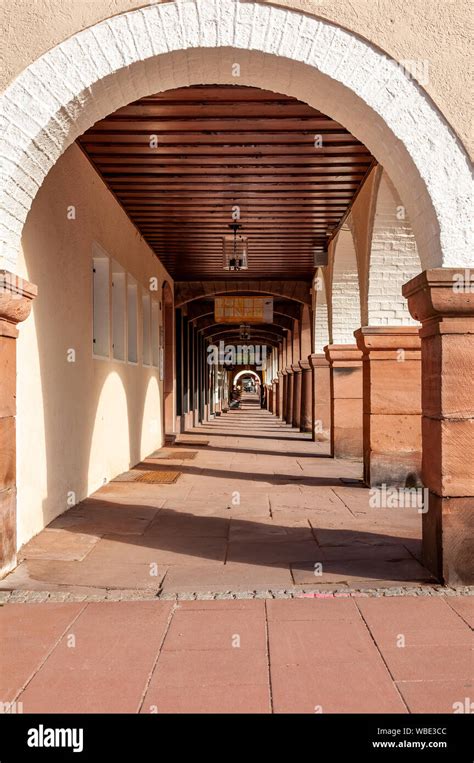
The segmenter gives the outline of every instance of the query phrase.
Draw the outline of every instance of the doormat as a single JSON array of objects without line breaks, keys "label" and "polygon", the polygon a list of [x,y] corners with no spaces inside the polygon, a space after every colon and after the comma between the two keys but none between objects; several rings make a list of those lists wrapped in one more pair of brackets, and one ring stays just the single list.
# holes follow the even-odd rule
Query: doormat
[{"label": "doormat", "polygon": [[182,473],[178,471],[164,471],[158,470],[154,471],[150,470],[132,470],[117,476],[112,482],[119,482],[124,483],[137,482],[157,484],[171,484],[175,482]]},{"label": "doormat", "polygon": [[196,457],[198,451],[189,451],[178,449],[161,449],[151,454],[150,458],[162,460],[169,459],[191,460]]},{"label": "doormat", "polygon": [[209,439],[189,438],[176,440],[175,445],[180,446],[180,445],[195,446],[205,446],[209,445]]},{"label": "doormat", "polygon": [[178,471],[150,471],[141,472],[135,481],[141,483],[164,484],[171,484],[175,482],[182,473]]}]

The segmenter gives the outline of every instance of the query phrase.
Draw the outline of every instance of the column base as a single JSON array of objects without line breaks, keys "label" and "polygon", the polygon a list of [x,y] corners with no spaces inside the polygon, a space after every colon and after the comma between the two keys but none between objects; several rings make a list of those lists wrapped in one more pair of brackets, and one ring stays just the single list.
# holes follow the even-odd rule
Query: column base
[{"label": "column base", "polygon": [[430,492],[427,512],[422,517],[423,536],[422,545],[422,562],[426,568],[430,570],[436,578],[448,585],[474,585],[474,499],[470,497],[458,497],[452,498],[442,497]]}]

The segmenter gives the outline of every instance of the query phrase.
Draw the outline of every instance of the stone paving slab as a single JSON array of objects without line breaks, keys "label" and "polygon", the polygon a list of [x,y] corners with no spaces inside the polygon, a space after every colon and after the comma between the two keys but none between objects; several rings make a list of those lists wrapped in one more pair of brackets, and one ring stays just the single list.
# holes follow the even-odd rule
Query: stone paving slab
[{"label": "stone paving slab", "polygon": [[297,666],[280,666],[272,671],[272,683],[273,709],[275,713],[303,713],[307,714],[322,713],[406,713],[407,708],[389,674],[379,663],[374,664],[369,658],[356,663],[340,663],[334,660],[330,664],[313,667],[307,663]]},{"label": "stone paving slab", "polygon": [[142,563],[108,560],[105,565],[102,558],[95,559],[89,556],[81,562],[68,562],[32,559],[23,561],[13,572],[0,582],[0,590],[17,590],[26,589],[41,590],[56,589],[60,586],[69,590],[74,587],[98,589],[123,588],[159,589],[161,582],[167,571],[166,565],[162,564],[153,569],[147,561]]},{"label": "stone paving slab", "polygon": [[[74,534],[80,533],[100,536],[109,532],[113,529],[115,534],[135,535],[141,535],[159,513],[160,509],[144,506],[127,506],[114,503],[108,506],[82,503],[77,507],[61,515],[50,523],[49,528],[68,529],[70,537],[74,539]],[[25,556],[30,556],[26,551]],[[27,544],[26,549],[31,545]],[[43,533],[36,537],[41,537]]]},{"label": "stone paving slab", "polygon": [[78,532],[77,531],[71,532],[65,529],[53,529],[48,527],[26,544],[22,549],[18,557],[20,561],[25,558],[32,559],[36,559],[70,561],[82,561],[92,549],[99,540],[101,536],[97,534]]},{"label": "stone paving slab", "polygon": [[24,712],[88,713],[95,712],[137,712],[141,703],[145,685],[153,669],[172,607],[164,602],[110,602],[101,604],[89,603],[64,635],[41,668],[17,698],[23,703]]},{"label": "stone paving slab", "polygon": [[473,712],[472,706],[474,685],[474,680],[463,678],[454,680],[400,681],[396,682],[397,687],[411,713],[438,713],[442,714],[457,712]]},{"label": "stone paving slab", "polygon": [[[369,491],[360,484],[361,464],[327,458],[327,444],[315,443],[263,411],[242,411],[224,415],[190,434],[210,439],[191,462],[181,461],[182,476],[174,486],[112,482],[59,518],[22,549],[22,563],[0,583],[0,633],[4,646],[0,656],[0,701],[22,700],[25,711],[130,712],[320,712],[452,712],[453,703],[472,696],[472,626],[474,622],[474,589],[437,586],[420,563],[421,514],[370,508]],[[314,563],[322,562],[322,576],[314,576]],[[404,636],[403,648],[394,638]]]},{"label": "stone paving slab", "polygon": [[258,714],[271,712],[271,705],[268,685],[244,685],[234,685],[230,688],[213,685],[193,686],[191,691],[185,691],[182,687],[154,686],[149,690],[145,698],[141,713],[180,713],[241,714]]},{"label": "stone paving slab", "polygon": [[[161,602],[156,600],[83,603],[6,604],[0,608],[0,630],[3,646],[0,658],[0,695],[3,701],[22,701],[24,712],[180,712],[247,712],[360,713],[455,712],[456,704],[472,696],[472,659],[469,645],[456,643],[461,633],[473,635],[463,618],[448,603],[447,598],[330,598],[323,599],[235,600]],[[411,645],[420,633],[421,623],[426,633],[442,631],[447,643],[430,650],[429,644]],[[387,642],[385,628],[399,629],[405,635],[408,646],[396,647]],[[465,602],[472,597],[456,597],[448,601]]]},{"label": "stone paving slab", "polygon": [[65,632],[74,622],[84,608],[85,604],[76,604],[48,603],[47,605],[33,604],[28,605],[10,604],[0,610],[0,626],[2,647],[0,651],[0,698],[2,702],[14,700],[22,689],[38,671]]},{"label": "stone paving slab", "polygon": [[170,567],[163,581],[163,590],[181,591],[186,590],[190,591],[203,590],[209,591],[246,590],[253,590],[253,586],[265,590],[273,588],[284,588],[292,585],[292,580],[289,565],[254,564],[234,562],[230,561],[224,565],[196,565],[192,567],[176,565]]},{"label": "stone paving slab", "polygon": [[185,565],[194,565],[198,563],[210,565],[219,563],[223,566],[226,550],[226,538],[193,536],[183,537],[168,534],[164,536],[146,535],[140,537],[107,535],[98,542],[87,558],[89,562],[101,565],[105,568],[110,564],[145,564],[170,565],[174,564]]},{"label": "stone paving slab", "polygon": [[457,614],[461,616],[466,623],[472,628],[474,628],[474,600],[464,599],[457,601],[449,602],[449,606],[451,606]]}]

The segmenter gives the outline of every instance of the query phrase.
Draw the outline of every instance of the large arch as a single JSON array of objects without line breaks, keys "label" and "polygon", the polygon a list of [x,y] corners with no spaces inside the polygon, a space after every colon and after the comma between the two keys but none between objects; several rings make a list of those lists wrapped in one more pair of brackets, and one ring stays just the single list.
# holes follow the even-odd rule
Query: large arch
[{"label": "large arch", "polygon": [[324,111],[364,142],[391,177],[411,219],[423,268],[467,266],[473,261],[469,225],[472,191],[468,160],[452,129],[425,93],[403,67],[363,39],[331,23],[294,11],[255,2],[218,2],[214,0],[184,0],[180,2],[152,5],[112,17],[72,36],[35,61],[21,73],[0,99],[2,138],[0,144],[2,186],[0,200],[2,254],[0,267],[14,270],[23,226],[31,204],[47,173],[70,144],[92,124],[118,108],[145,95],[175,87],[201,83],[236,83],[235,64],[239,65],[237,82],[293,95],[318,109],[324,103]]}]

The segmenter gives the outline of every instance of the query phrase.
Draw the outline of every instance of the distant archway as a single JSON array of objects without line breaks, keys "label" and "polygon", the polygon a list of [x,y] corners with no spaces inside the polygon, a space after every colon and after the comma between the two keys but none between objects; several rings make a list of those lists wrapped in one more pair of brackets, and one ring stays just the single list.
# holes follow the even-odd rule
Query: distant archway
[{"label": "distant archway", "polygon": [[233,386],[237,384],[238,380],[245,376],[252,376],[257,384],[261,384],[262,382],[261,376],[257,372],[250,369],[244,369],[237,372],[234,376],[232,382]]}]

